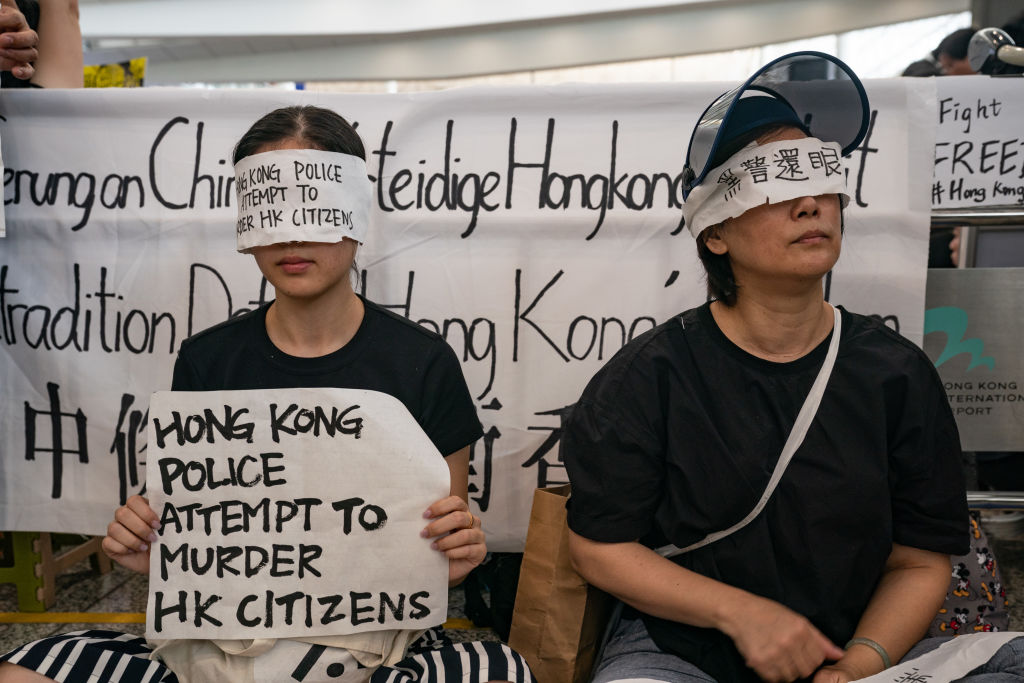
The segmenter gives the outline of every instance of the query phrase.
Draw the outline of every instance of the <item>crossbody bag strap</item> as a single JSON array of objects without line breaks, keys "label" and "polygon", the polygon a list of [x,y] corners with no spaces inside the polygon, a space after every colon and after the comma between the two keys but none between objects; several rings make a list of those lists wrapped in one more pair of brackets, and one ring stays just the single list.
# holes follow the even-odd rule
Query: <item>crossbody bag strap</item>
[{"label": "crossbody bag strap", "polygon": [[839,342],[841,334],[841,315],[838,308],[832,306],[834,315],[834,324],[830,343],[825,360],[800,410],[765,490],[756,505],[743,519],[726,529],[708,535],[695,543],[682,548],[670,544],[656,549],[656,552],[664,557],[671,557],[703,547],[730,535],[747,525],[762,511],[776,488],[793,456],[802,443],[818,409],[838,353]]}]

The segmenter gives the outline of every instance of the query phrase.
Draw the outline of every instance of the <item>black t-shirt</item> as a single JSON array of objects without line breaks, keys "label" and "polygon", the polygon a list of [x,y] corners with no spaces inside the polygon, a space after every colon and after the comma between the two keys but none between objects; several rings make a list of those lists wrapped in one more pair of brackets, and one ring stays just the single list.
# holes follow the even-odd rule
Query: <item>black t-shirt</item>
[{"label": "black t-shirt", "polygon": [[[836,363],[816,416],[765,510],[747,526],[730,536],[673,560],[694,571],[781,603],[803,615],[840,646],[851,637],[895,543],[948,554],[966,553],[968,524],[958,433],[940,381],[929,359],[915,346],[874,319],[842,311],[842,337]],[[681,548],[736,523],[750,512],[765,489],[798,412],[825,358],[829,338],[801,359],[785,363],[768,362],[743,351],[723,335],[706,305],[680,315],[628,344],[591,381],[567,423],[561,447],[573,489],[568,512],[569,527],[582,536],[602,542],[639,541],[654,548],[669,542]],[[644,616],[653,637],[663,648],[689,627]]]},{"label": "black t-shirt", "polygon": [[304,358],[287,355],[274,346],[266,331],[266,313],[270,304],[210,328],[191,337],[182,344],[174,369],[172,390],[193,391],[325,387],[375,390],[394,396],[403,403],[442,454],[447,456],[472,443],[483,433],[458,360],[450,346],[438,335],[369,301],[363,300],[365,312],[363,320],[354,337],[341,349],[322,357]]}]

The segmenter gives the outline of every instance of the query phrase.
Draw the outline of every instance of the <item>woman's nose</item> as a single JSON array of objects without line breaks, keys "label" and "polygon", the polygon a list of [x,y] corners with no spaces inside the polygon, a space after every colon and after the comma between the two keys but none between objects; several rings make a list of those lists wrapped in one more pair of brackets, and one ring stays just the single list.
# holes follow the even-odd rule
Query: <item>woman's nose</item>
[{"label": "woman's nose", "polygon": [[808,196],[797,199],[794,208],[794,214],[796,218],[815,217],[819,216],[819,207],[817,202],[814,197]]}]

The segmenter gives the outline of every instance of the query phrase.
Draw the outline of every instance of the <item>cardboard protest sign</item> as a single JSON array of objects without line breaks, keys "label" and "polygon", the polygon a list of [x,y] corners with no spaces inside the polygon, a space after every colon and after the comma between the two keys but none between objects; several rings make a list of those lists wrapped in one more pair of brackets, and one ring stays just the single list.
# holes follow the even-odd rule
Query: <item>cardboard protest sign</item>
[{"label": "cardboard protest sign", "polygon": [[283,390],[204,392],[157,392],[150,403],[147,485],[151,505],[163,523],[151,552],[147,638],[246,638],[338,635],[395,628],[426,628],[446,619],[448,564],[444,555],[418,534],[426,524],[422,511],[450,492],[448,465],[405,407],[394,397],[374,391],[347,389],[291,389]]},{"label": "cardboard protest sign", "polygon": [[347,237],[361,243],[366,240],[372,191],[364,160],[353,155],[317,150],[297,150],[287,149],[254,154],[239,161],[235,168],[235,185],[239,211],[236,226],[239,252],[253,247],[292,241],[335,243]]}]

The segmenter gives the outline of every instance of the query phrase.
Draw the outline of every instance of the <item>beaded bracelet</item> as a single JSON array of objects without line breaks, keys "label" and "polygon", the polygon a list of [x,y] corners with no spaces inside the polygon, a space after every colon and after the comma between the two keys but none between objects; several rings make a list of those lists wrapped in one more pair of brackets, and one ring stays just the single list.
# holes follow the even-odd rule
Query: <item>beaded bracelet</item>
[{"label": "beaded bracelet", "polygon": [[859,644],[867,646],[873,649],[881,657],[883,664],[883,669],[887,669],[891,667],[891,661],[889,656],[885,649],[878,643],[871,639],[863,637],[854,637],[845,645],[844,650],[849,650],[852,645]]}]

